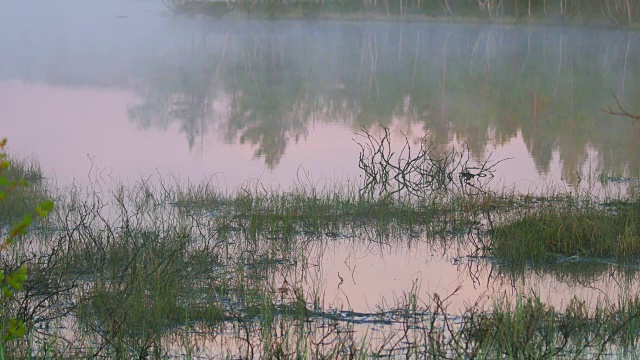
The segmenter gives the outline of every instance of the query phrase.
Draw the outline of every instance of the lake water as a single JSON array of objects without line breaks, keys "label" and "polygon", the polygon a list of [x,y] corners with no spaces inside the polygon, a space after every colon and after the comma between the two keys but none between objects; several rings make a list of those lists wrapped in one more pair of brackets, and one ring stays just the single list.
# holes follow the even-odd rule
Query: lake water
[{"label": "lake water", "polygon": [[[393,139],[402,146],[405,134],[411,143],[426,135],[438,147],[467,146],[474,160],[512,158],[497,166],[495,183],[525,191],[536,190],[551,182],[570,188],[598,176],[629,177],[640,175],[640,134],[630,119],[608,115],[601,110],[610,106],[617,111],[615,95],[629,112],[640,113],[640,34],[616,30],[584,28],[317,21],[216,20],[204,17],[177,17],[169,14],[160,1],[95,1],[66,0],[43,3],[33,1],[3,2],[0,11],[0,136],[9,138],[11,152],[35,157],[58,185],[121,182],[128,183],[157,174],[195,182],[210,179],[228,190],[255,179],[270,187],[285,188],[300,182],[340,181],[357,177],[359,148],[352,138],[362,128],[375,133],[381,124],[395,130]],[[355,243],[347,239],[307,251],[312,267],[301,270],[326,300],[327,307],[372,311],[384,299],[394,299],[417,283],[423,292],[448,294],[461,285],[460,295],[450,309],[455,311],[484,296],[537,289],[543,299],[562,305],[576,293],[590,299],[615,299],[620,284],[602,275],[586,285],[575,282],[576,277],[532,270],[516,284],[496,275],[501,269],[497,264],[469,262],[446,249],[436,250],[427,242],[418,241],[413,247]],[[600,264],[602,273],[612,273],[615,265]]]},{"label": "lake water", "polygon": [[214,175],[222,186],[231,188],[253,178],[280,187],[291,186],[301,169],[315,180],[356,177],[359,148],[352,139],[355,130],[383,125],[403,132],[414,139],[427,133],[436,145],[466,144],[475,158],[514,158],[498,167],[497,178],[503,185],[526,184],[544,177],[574,186],[586,174],[637,175],[640,169],[638,130],[629,119],[605,114],[600,110],[615,105],[614,93],[630,112],[638,112],[640,39],[638,34],[612,30],[553,27],[510,27],[404,23],[388,23],[223,21],[199,17],[172,17],[158,1],[112,1],[62,1],[44,5],[28,2],[2,5],[0,32],[0,108],[2,112],[2,135],[9,138],[13,152],[37,157],[45,170],[53,170],[59,184],[99,177],[133,181],[157,171],[195,182]]}]

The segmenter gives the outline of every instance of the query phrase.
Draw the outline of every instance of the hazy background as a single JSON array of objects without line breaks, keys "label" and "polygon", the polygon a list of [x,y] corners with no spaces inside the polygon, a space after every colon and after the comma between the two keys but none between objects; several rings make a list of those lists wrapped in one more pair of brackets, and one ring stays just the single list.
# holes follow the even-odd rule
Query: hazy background
[{"label": "hazy background", "polygon": [[201,16],[172,16],[161,1],[65,1],[0,3],[0,128],[15,152],[37,157],[47,171],[53,169],[60,183],[100,177],[130,181],[157,172],[195,181],[214,175],[226,186],[234,186],[250,179],[286,186],[299,179],[301,171],[311,172],[311,179],[356,177],[358,146],[352,141],[353,133],[362,127],[374,129],[380,124],[392,127],[414,139],[426,134],[441,147],[466,144],[476,159],[516,157],[499,168],[499,180],[506,184],[535,181],[545,176],[574,185],[583,174],[637,175],[640,168],[638,132],[628,119],[609,116],[599,110],[615,103],[612,92],[632,111],[638,111],[639,35],[624,31],[586,28],[432,24],[422,23],[356,23],[325,21],[218,20]]}]

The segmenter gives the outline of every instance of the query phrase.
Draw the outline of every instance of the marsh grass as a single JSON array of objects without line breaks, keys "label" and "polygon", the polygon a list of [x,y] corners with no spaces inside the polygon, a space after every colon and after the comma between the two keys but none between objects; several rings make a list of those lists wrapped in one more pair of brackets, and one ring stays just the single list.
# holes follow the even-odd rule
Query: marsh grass
[{"label": "marsh grass", "polygon": [[474,314],[466,318],[473,324],[466,335],[473,342],[480,343],[485,355],[511,358],[528,359],[577,358],[599,358],[608,353],[608,351],[633,348],[638,342],[638,297],[622,299],[617,303],[609,304],[603,303],[587,304],[585,300],[574,298],[568,303],[562,312],[541,301],[535,294],[518,296],[515,300],[499,300],[495,302],[493,311],[488,313]]},{"label": "marsh grass", "polygon": [[[529,262],[576,258],[600,257],[631,261],[637,258],[638,204],[634,198],[606,201],[568,195],[524,196],[514,193],[485,191],[432,193],[427,197],[397,196],[370,197],[352,185],[321,188],[300,185],[285,191],[266,190],[260,186],[246,186],[229,193],[207,182],[194,185],[164,183],[162,179],[145,179],[128,186],[115,186],[111,192],[70,186],[56,195],[57,205],[48,228],[32,234],[20,244],[21,250],[1,259],[8,265],[25,263],[35,272],[12,303],[26,321],[30,342],[14,342],[11,347],[21,357],[76,353],[69,357],[152,358],[212,356],[206,343],[219,340],[218,354],[247,358],[325,358],[330,359],[392,357],[419,358],[520,358],[593,357],[609,352],[631,351],[637,344],[639,300],[632,294],[609,303],[588,304],[579,298],[557,309],[532,294],[510,299],[495,299],[490,307],[477,301],[455,315],[448,312],[453,297],[427,296],[417,286],[366,313],[326,307],[322,287],[309,276],[310,269],[323,255],[322,249],[340,242],[353,242],[354,246],[409,247],[414,238],[445,248],[453,241],[463,245],[471,262],[493,267],[514,277]],[[597,280],[600,270],[575,280],[588,282]],[[566,270],[568,281],[575,275]]]},{"label": "marsh grass", "polygon": [[242,233],[250,238],[263,237],[279,238],[284,241],[297,236],[312,238],[334,238],[355,237],[370,231],[380,240],[392,237],[398,238],[423,234],[438,235],[462,233],[478,226],[481,222],[485,222],[485,212],[514,207],[518,200],[511,196],[493,196],[489,194],[448,194],[427,199],[404,196],[373,198],[359,193],[358,189],[349,186],[327,189],[311,189],[299,186],[285,191],[266,191],[244,188],[232,194],[226,194],[206,183],[194,186],[178,187],[175,191],[175,199],[171,202],[182,216],[194,218],[201,216],[211,217],[210,224],[215,221],[219,233]]},{"label": "marsh grass", "polygon": [[274,311],[277,307],[266,305],[255,320],[236,319],[236,335],[240,340],[235,347],[227,347],[227,353],[250,358],[296,358],[305,357],[335,359],[348,358],[377,358],[382,357],[467,359],[472,358],[492,359],[497,358],[542,359],[569,358],[577,359],[598,358],[613,352],[623,356],[624,349],[631,352],[638,340],[638,323],[637,300],[631,297],[612,304],[589,304],[577,298],[572,299],[562,311],[545,303],[535,294],[521,294],[514,300],[495,300],[491,311],[487,312],[480,303],[471,304],[459,315],[450,314],[447,309],[453,295],[440,298],[437,293],[425,300],[412,290],[399,298],[392,308],[369,314],[342,312],[307,312],[309,317],[296,318]]},{"label": "marsh grass", "polygon": [[[517,298],[515,303],[497,300],[489,313],[483,303],[470,304],[462,314],[452,315],[447,310],[451,298],[434,295],[424,301],[418,288],[369,314],[324,309],[321,293],[307,294],[302,283],[310,245],[321,246],[343,236],[387,242],[397,234],[401,239],[420,228],[423,234],[444,230],[449,233],[465,227],[489,227],[486,213],[523,213],[543,211],[517,197],[491,195],[439,198],[427,204],[402,200],[375,201],[358,196],[357,192],[322,192],[300,189],[284,193],[240,191],[228,196],[207,185],[173,189],[143,181],[131,187],[119,187],[108,201],[69,190],[57,214],[58,227],[64,230],[57,233],[59,269],[45,274],[64,273],[72,275],[60,281],[75,288],[67,291],[73,301],[52,298],[48,311],[73,315],[73,348],[80,356],[104,356],[116,358],[164,358],[176,353],[210,355],[209,349],[194,338],[234,338],[223,341],[219,353],[248,358],[373,358],[381,356],[419,358],[423,356],[453,358],[552,358],[573,355],[589,356],[619,348],[635,347],[638,310],[636,298],[590,307],[574,301],[564,309],[551,308],[534,295]],[[604,212],[613,215],[635,208],[626,204]],[[361,229],[372,228],[384,229],[367,238]],[[43,314],[33,316],[34,325],[41,321]],[[40,343],[46,343],[48,334],[43,331]],[[61,353],[61,348],[46,351]]]},{"label": "marsh grass", "polygon": [[2,175],[7,180],[7,184],[0,184],[0,192],[8,192],[12,193],[0,202],[0,224],[4,225],[16,223],[26,215],[31,213],[36,206],[46,200],[50,199],[51,195],[48,192],[39,163],[35,160],[9,156],[10,166],[3,170]]},{"label": "marsh grass", "polygon": [[513,262],[522,263],[527,261],[538,262],[550,261],[562,257],[577,257],[613,259],[617,261],[634,261],[640,258],[640,201],[633,199],[603,203],[591,198],[585,199],[568,195],[564,200],[553,203],[548,203],[508,215],[512,220],[494,228],[492,234],[492,246],[494,256]]}]

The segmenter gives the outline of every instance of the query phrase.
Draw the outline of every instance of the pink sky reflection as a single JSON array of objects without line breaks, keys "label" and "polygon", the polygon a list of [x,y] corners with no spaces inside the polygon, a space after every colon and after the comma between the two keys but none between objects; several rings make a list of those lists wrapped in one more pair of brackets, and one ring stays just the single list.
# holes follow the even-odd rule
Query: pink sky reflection
[{"label": "pink sky reflection", "polygon": [[[258,179],[267,186],[285,189],[299,181],[306,185],[317,185],[327,179],[343,181],[358,174],[358,147],[353,141],[353,129],[322,123],[310,124],[306,137],[297,142],[290,141],[284,157],[274,170],[268,170],[263,160],[254,158],[254,150],[250,144],[226,144],[216,132],[204,135],[191,150],[177,126],[162,130],[139,130],[128,120],[128,107],[138,100],[132,92],[112,89],[72,88],[12,81],[0,83],[0,106],[3,122],[1,137],[8,137],[11,151],[19,155],[33,155],[61,186],[75,181],[87,185],[98,178],[108,184],[118,180],[128,183],[158,173],[196,182],[215,175],[221,186],[231,189],[249,180]],[[458,286],[462,286],[453,306],[459,310],[485,293],[487,283],[475,283],[455,266],[434,254],[429,245],[418,243],[416,247],[392,250],[387,246],[350,248],[348,242],[340,242],[324,251],[315,276],[324,286],[321,290],[327,305],[369,311],[384,299],[391,305],[416,283],[423,295],[439,294],[445,296]],[[493,152],[493,160],[514,157],[497,167],[496,182],[501,186],[514,186],[521,191],[535,190],[549,180],[541,180],[520,134],[503,145],[487,149],[486,154]],[[539,281],[532,278],[529,283],[522,284],[524,292],[531,288],[539,290],[542,298],[551,297],[554,302],[565,303],[570,295],[581,294],[588,298],[596,298],[600,294],[592,289],[577,289],[547,280]],[[554,156],[550,175],[557,180],[561,168],[558,156]],[[509,286],[489,290],[493,294],[514,290]],[[617,293],[604,284],[605,293]],[[339,286],[341,276],[345,280]]]},{"label": "pink sky reflection", "polygon": [[[307,138],[291,145],[284,158],[275,170],[269,171],[261,159],[254,159],[251,144],[226,144],[214,133],[197,140],[194,149],[190,151],[186,141],[176,125],[166,130],[138,130],[129,122],[127,108],[137,100],[131,92],[117,90],[86,88],[67,88],[41,84],[30,84],[19,82],[0,83],[0,107],[3,111],[2,136],[9,138],[10,152],[20,155],[33,156],[38,159],[44,170],[54,172],[60,185],[68,184],[74,180],[84,184],[97,173],[106,180],[135,181],[153,174],[156,170],[161,174],[197,182],[216,174],[221,185],[232,188],[249,180],[258,179],[267,185],[287,187],[294,183],[299,170],[304,169],[314,181],[325,178],[337,179],[356,169],[357,159],[356,145],[351,141],[352,133],[348,130],[320,125],[310,130]],[[95,170],[90,172],[92,165],[89,157],[93,160]]]},{"label": "pink sky reflection", "polygon": [[[624,292],[635,288],[607,276],[600,277],[597,281],[583,284],[573,281],[561,281],[555,278],[552,272],[540,275],[529,271],[514,284],[504,277],[495,278],[497,270],[490,267],[497,267],[481,259],[477,264],[481,265],[479,269],[471,262],[476,280],[472,280],[463,257],[460,267],[452,262],[455,252],[449,251],[446,255],[429,241],[424,240],[414,240],[409,248],[403,240],[400,245],[365,244],[356,240],[340,240],[324,247],[320,262],[310,283],[323,283],[322,293],[325,301],[324,305],[339,309],[367,312],[376,312],[378,304],[383,308],[392,307],[415,287],[419,298],[429,304],[430,297],[437,293],[441,299],[447,297],[459,286],[459,290],[448,302],[448,311],[458,315],[477,301],[488,310],[493,306],[492,300],[507,297],[513,302],[518,293],[528,295],[536,294],[544,301],[561,309],[575,296],[587,301],[587,306],[595,306],[597,301],[616,302]],[[313,289],[306,289],[307,294],[313,293]],[[494,278],[489,279],[490,273]]]}]

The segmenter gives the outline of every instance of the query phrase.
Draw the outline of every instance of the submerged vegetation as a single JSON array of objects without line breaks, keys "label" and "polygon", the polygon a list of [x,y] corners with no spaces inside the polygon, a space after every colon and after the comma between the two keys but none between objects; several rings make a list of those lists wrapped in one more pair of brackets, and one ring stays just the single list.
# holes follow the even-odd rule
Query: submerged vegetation
[{"label": "submerged vegetation", "polygon": [[[355,138],[361,147],[362,181],[323,187],[301,185],[285,191],[268,190],[256,183],[229,192],[209,184],[169,184],[160,178],[150,178],[131,185],[118,185],[108,196],[78,185],[62,189],[34,188],[30,192],[48,191],[58,204],[48,223],[2,254],[4,263],[23,264],[30,270],[22,288],[4,305],[24,323],[25,336],[8,341],[5,353],[13,357],[87,358],[94,357],[155,359],[172,357],[311,358],[329,359],[395,357],[418,358],[588,358],[631,354],[639,339],[640,311],[637,289],[631,285],[638,256],[639,199],[631,193],[614,201],[579,192],[534,196],[493,190],[480,180],[489,177],[492,168],[488,161],[471,162],[467,150],[433,151],[426,140],[416,145],[405,142],[397,153],[385,127],[380,138],[366,132]],[[592,300],[576,296],[561,304],[545,300],[535,290],[520,289],[512,296],[491,292],[462,306],[455,302],[461,289],[449,289],[448,295],[422,291],[419,282],[392,299],[381,299],[365,309],[346,303],[334,303],[327,295],[324,260],[327,249],[348,247],[413,248],[420,243],[449,255],[446,261],[458,263],[474,277],[474,268],[497,268],[497,276],[527,271],[532,263],[588,266],[584,258],[625,268],[617,297]],[[444,181],[433,186],[416,187],[416,169]],[[593,280],[609,274],[605,265],[587,275]],[[338,289],[349,275],[337,273]],[[573,276],[559,270],[559,277]],[[380,181],[394,180],[381,187]]]}]

